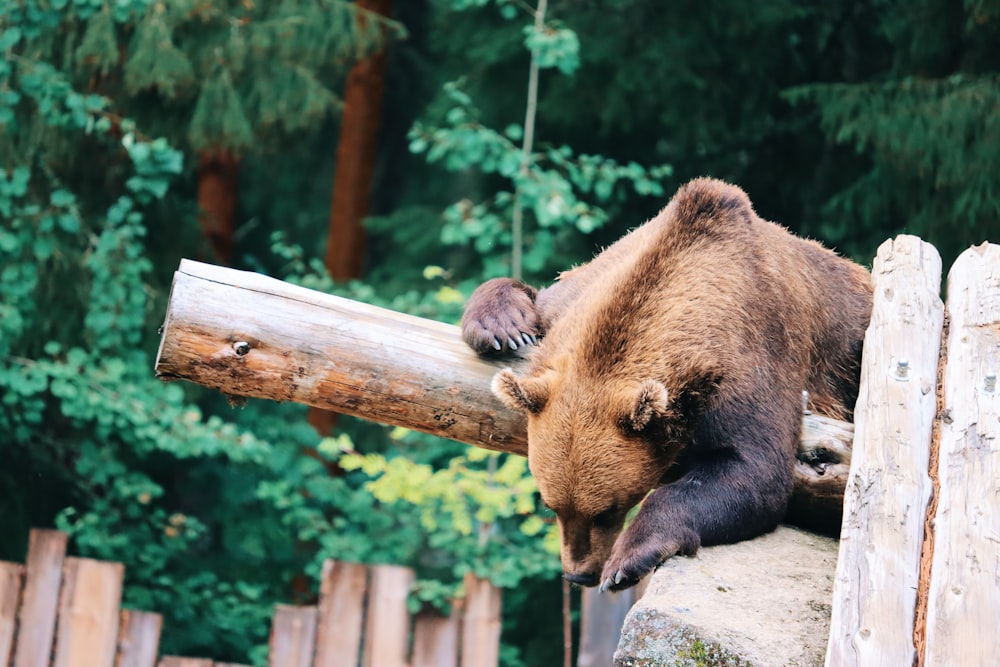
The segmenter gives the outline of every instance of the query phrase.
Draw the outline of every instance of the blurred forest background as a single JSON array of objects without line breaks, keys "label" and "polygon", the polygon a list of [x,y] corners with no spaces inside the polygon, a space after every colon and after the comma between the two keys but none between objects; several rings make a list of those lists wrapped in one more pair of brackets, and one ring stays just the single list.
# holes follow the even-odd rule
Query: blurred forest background
[{"label": "blurred forest background", "polygon": [[[869,264],[880,241],[904,231],[917,234],[939,247],[946,265],[967,245],[1000,238],[1000,0],[615,0],[399,0],[171,0],[2,0],[0,9],[0,427],[0,559],[23,560],[30,526],[68,530],[76,553],[126,564],[125,604],[165,613],[164,652],[262,663],[269,618],[274,602],[308,599],[324,557],[412,565],[420,573],[412,604],[444,604],[469,569],[505,587],[502,662],[509,667],[559,664],[561,595],[551,522],[538,511],[525,462],[406,431],[312,414],[300,406],[254,401],[236,410],[217,394],[153,378],[153,362],[172,274],[182,256],[224,263],[416,314],[456,322],[466,295],[483,279],[516,271],[541,284],[655,214],[679,184],[699,174],[725,178],[746,188],[759,213]],[[380,110],[373,125],[343,113],[353,85],[360,104]]]}]

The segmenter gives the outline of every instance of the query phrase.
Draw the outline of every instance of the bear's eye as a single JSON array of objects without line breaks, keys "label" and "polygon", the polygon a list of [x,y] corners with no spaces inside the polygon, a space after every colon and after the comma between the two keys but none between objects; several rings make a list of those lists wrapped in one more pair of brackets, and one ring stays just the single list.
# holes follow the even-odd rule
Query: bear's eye
[{"label": "bear's eye", "polygon": [[594,516],[592,523],[595,527],[602,528],[608,528],[614,526],[617,520],[618,514],[616,507],[612,506],[612,507]]}]

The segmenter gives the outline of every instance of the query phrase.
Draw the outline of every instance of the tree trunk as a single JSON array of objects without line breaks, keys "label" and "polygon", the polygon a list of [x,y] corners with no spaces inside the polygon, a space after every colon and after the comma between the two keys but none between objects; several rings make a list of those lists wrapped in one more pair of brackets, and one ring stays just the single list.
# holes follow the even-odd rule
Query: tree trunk
[{"label": "tree trunk", "polygon": [[230,264],[232,257],[238,182],[239,159],[229,151],[223,150],[210,151],[204,150],[199,155],[199,163],[197,171],[197,197],[199,208],[199,221],[203,234],[207,238],[211,245],[215,261],[221,264]]},{"label": "tree trunk", "polygon": [[[386,52],[383,48],[356,63],[349,72],[346,83],[340,136],[336,154],[336,162],[325,259],[326,268],[334,280],[342,281],[361,277],[365,244],[365,233],[362,223],[369,211],[372,185],[378,147],[377,143],[384,86]],[[385,16],[391,13],[392,0],[357,0],[356,8]],[[359,29],[364,29],[364,22],[371,19],[359,13]]]}]

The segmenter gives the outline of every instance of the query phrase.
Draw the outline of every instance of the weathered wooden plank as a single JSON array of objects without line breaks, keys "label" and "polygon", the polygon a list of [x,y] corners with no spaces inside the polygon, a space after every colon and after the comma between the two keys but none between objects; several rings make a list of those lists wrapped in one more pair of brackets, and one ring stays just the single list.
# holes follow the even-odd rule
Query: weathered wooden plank
[{"label": "weathered wooden plank", "polygon": [[8,665],[12,656],[13,643],[24,573],[24,568],[21,564],[6,562],[0,562],[0,666]]},{"label": "weathered wooden plank", "polygon": [[931,432],[935,413],[935,388],[944,308],[939,296],[941,263],[937,250],[913,236],[900,236],[880,246],[873,266],[874,302],[873,318],[865,339],[860,392],[855,412],[855,433],[852,463],[846,494],[826,664],[830,667],[884,665],[912,665],[914,658],[913,630],[924,516],[931,489],[928,468]]},{"label": "weathered wooden plank", "polygon": [[937,512],[934,521],[934,545],[931,569],[926,632],[926,665],[996,666],[1000,652],[1000,468],[1000,304],[1000,245],[984,244],[963,252],[949,272],[948,293],[949,332],[944,380],[944,410],[940,433]]},{"label": "weathered wooden plank", "polygon": [[119,631],[120,605],[124,572],[123,564],[69,557],[65,559],[53,663],[53,667],[112,667],[115,659]]},{"label": "weathered wooden plank", "polygon": [[457,612],[448,617],[432,612],[422,612],[415,618],[414,625],[411,667],[458,667],[459,622]]},{"label": "weathered wooden plank", "polygon": [[410,568],[390,565],[377,565],[370,568],[369,598],[362,667],[407,667],[410,630],[410,617],[405,603],[415,576]]},{"label": "weathered wooden plank", "polygon": [[56,531],[35,529],[30,532],[26,568],[25,583],[19,620],[13,667],[48,667],[52,651],[61,580],[67,542],[67,534]]},{"label": "weathered wooden plank", "polygon": [[172,656],[166,655],[161,657],[157,667],[213,667],[213,663],[210,659],[193,658],[178,656]]},{"label": "weathered wooden plank", "polygon": [[486,580],[467,574],[464,581],[466,594],[462,626],[461,667],[496,667],[499,660],[499,643],[501,631],[501,590]]},{"label": "weathered wooden plank", "polygon": [[[575,667],[605,667],[613,664],[614,654],[617,648],[625,618],[638,597],[636,587],[612,595],[602,594],[595,588],[587,588],[582,591],[578,657]],[[642,580],[648,582],[649,576]]]},{"label": "weathered wooden plank", "polygon": [[269,667],[311,667],[315,648],[317,617],[317,607],[301,607],[285,605],[277,605],[273,616],[270,636]]},{"label": "weathered wooden plank", "polygon": [[329,560],[325,560],[322,571],[316,653],[313,667],[357,667],[359,661],[364,613],[365,594],[368,583],[368,569],[365,565]]},{"label": "weathered wooden plank", "polygon": [[[523,360],[486,361],[478,357],[461,341],[459,328],[302,288],[261,275],[183,260],[174,278],[156,365],[157,376],[167,380],[185,379],[234,395],[296,402],[434,434],[484,448],[525,455],[527,444],[524,416],[505,407],[490,392],[490,379],[501,366],[522,367]],[[799,516],[839,515],[848,462],[842,459],[835,465],[796,465],[794,506],[805,502]],[[804,421],[803,459],[820,441],[828,451],[841,454],[850,450],[851,425],[806,414]]]},{"label": "weathered wooden plank", "polygon": [[123,610],[121,614],[116,667],[155,667],[162,625],[162,615],[154,613],[131,610]]}]

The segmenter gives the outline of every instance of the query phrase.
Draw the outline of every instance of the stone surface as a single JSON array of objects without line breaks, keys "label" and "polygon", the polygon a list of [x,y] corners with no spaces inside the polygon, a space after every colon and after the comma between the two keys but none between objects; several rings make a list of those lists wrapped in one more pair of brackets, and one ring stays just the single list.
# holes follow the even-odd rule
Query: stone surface
[{"label": "stone surface", "polygon": [[737,544],[702,548],[694,558],[671,558],[651,576],[647,590],[627,616],[614,662],[615,667],[810,667],[823,665],[830,624],[830,606],[838,546],[837,540],[783,526],[771,534]]}]

